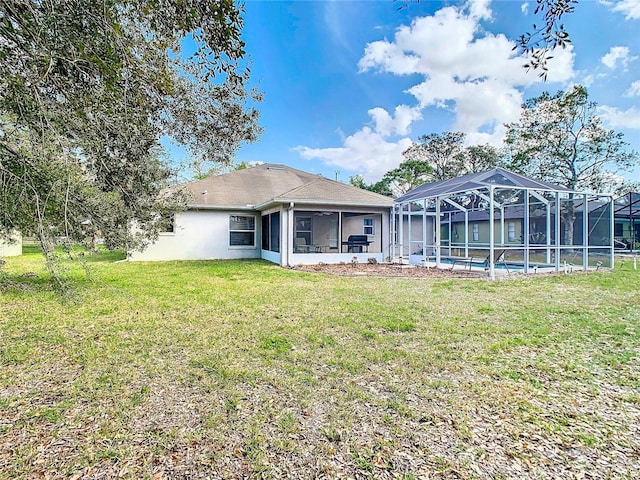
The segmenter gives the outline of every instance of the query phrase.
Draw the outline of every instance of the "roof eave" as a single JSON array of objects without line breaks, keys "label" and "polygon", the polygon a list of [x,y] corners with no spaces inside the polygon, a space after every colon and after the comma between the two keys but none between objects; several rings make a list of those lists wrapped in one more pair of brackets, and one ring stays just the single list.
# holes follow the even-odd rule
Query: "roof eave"
[{"label": "roof eave", "polygon": [[288,203],[311,205],[329,205],[336,206],[357,207],[380,208],[392,208],[394,202],[386,203],[372,203],[360,202],[342,201],[320,200],[316,200],[300,198],[276,198],[255,206],[255,208],[259,210],[278,204],[290,204]]},{"label": "roof eave", "polygon": [[257,210],[256,206],[252,205],[222,205],[200,204],[187,204],[187,210],[234,210],[253,211]]}]

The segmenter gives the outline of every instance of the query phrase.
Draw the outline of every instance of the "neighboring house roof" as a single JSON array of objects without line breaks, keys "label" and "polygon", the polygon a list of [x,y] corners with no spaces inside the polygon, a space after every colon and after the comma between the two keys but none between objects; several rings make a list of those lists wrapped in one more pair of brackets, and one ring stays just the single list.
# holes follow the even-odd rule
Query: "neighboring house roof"
[{"label": "neighboring house roof", "polygon": [[189,203],[190,208],[224,208],[261,209],[277,203],[293,202],[313,204],[328,204],[358,206],[377,206],[392,207],[393,199],[313,174],[282,165],[272,164],[263,164],[257,166],[184,184],[191,196]]},{"label": "neighboring house roof", "polygon": [[571,189],[561,186],[523,176],[499,167],[484,172],[474,173],[446,180],[425,184],[416,188],[396,199],[397,202],[404,202],[414,200],[461,193],[476,190],[485,189],[491,186],[532,189],[537,190],[549,190],[559,192],[574,192]]},{"label": "neighboring house roof", "polygon": [[640,192],[630,192],[616,199],[614,203],[614,213],[616,218],[630,218],[636,219],[640,218]]}]

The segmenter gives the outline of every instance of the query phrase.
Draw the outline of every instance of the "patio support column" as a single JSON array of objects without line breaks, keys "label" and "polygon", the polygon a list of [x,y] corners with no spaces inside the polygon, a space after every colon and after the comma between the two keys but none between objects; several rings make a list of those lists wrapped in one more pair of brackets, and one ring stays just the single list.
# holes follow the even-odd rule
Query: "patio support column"
[{"label": "patio support column", "polygon": [[391,208],[391,217],[389,220],[389,256],[392,260],[396,254],[396,210],[398,207],[395,202]]},{"label": "patio support column", "polygon": [[291,259],[291,255],[293,251],[294,245],[294,204],[292,201],[287,208],[287,231],[286,240],[287,238],[286,247],[286,256],[287,260],[286,262],[287,266],[292,266]]},{"label": "patio support column", "polygon": [[495,264],[494,260],[495,236],[495,231],[494,221],[495,217],[494,212],[494,187],[493,185],[489,187],[489,196],[490,200],[489,211],[489,256],[488,254],[489,262],[489,278],[494,281],[495,278]]},{"label": "patio support column", "polygon": [[412,225],[413,217],[411,203],[409,203],[408,206],[408,231],[407,235],[408,237],[407,241],[408,247],[408,263],[410,263],[411,252],[412,230]]},{"label": "patio support column", "polygon": [[449,210],[448,215],[448,246],[449,246],[448,250],[448,254],[449,256],[453,255],[452,250],[452,242],[453,238],[452,237],[451,213]]},{"label": "patio support column", "polygon": [[529,190],[524,190],[523,219],[522,232],[524,243],[524,274],[528,273],[529,269],[530,253],[530,242],[529,237],[530,233],[529,216],[530,207],[529,204]]},{"label": "patio support column", "polygon": [[[610,220],[610,233],[609,237],[610,245],[610,268],[614,269],[615,265],[614,239],[615,229],[615,221],[614,210],[615,206],[614,201],[614,197],[610,195],[609,200],[610,206],[609,210]],[[630,195],[630,204],[631,202],[631,192]]]},{"label": "patio support column", "polygon": [[[631,237],[630,235],[631,240],[629,248],[630,254],[635,248],[636,237],[635,232],[635,218],[633,214],[633,197],[632,192],[629,192],[629,223],[631,231]],[[610,237],[614,238],[615,230],[612,230]],[[615,206],[614,203],[612,203],[612,212]],[[615,220],[615,215],[613,212],[612,215]]]},{"label": "patio support column", "polygon": [[560,269],[560,258],[561,250],[560,246],[561,244],[561,227],[560,214],[561,210],[560,205],[560,193],[556,191],[555,199],[556,197],[555,216],[555,270],[557,273]]},{"label": "patio support column", "polygon": [[440,198],[436,196],[435,199],[435,223],[434,227],[435,231],[435,245],[434,247],[436,251],[436,264],[437,268],[441,268],[441,235],[440,212]]},{"label": "patio support column", "polygon": [[500,213],[501,217],[500,220],[501,236],[500,234],[501,239],[500,239],[502,246],[504,246],[506,242],[505,241],[505,233],[504,224],[505,226],[504,219],[504,207],[500,207]]},{"label": "patio support column", "polygon": [[551,207],[549,202],[547,202],[546,207],[546,246],[547,244],[546,253],[546,263],[549,264],[551,263],[551,248],[550,250],[551,242]]},{"label": "patio support column", "polygon": [[584,195],[583,225],[583,256],[583,270],[588,270],[588,262],[589,232],[589,220],[588,216],[589,214],[588,201],[588,197],[586,193]]},{"label": "patio support column", "polygon": [[427,217],[426,213],[427,207],[427,202],[426,197],[423,201],[422,226],[422,241],[423,263],[426,267],[427,263],[427,224],[426,226]]},{"label": "patio support column", "polygon": [[468,258],[469,256],[469,252],[468,231],[468,227],[469,223],[468,218],[468,210],[465,210],[464,215],[465,213],[464,232],[465,252],[464,256]]},{"label": "patio support column", "polygon": [[399,253],[400,263],[402,263],[402,259],[404,246],[404,208],[405,204],[401,204],[399,211],[399,230],[398,241]]}]

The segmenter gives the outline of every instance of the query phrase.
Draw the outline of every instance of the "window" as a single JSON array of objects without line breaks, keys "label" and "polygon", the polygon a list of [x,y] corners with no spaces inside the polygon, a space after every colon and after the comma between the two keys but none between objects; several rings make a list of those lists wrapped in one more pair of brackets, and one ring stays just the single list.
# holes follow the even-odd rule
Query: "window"
[{"label": "window", "polygon": [[479,224],[476,223],[472,225],[472,237],[473,241],[478,241],[479,239]]},{"label": "window", "polygon": [[279,252],[280,228],[280,212],[276,212],[271,214],[262,216],[262,249],[274,252]]},{"label": "window", "polygon": [[296,215],[295,222],[294,243],[301,245],[312,245],[312,217],[305,213],[304,216],[300,215]]},{"label": "window", "polygon": [[364,221],[364,226],[363,233],[367,235],[374,235],[374,219],[372,218],[364,218],[363,223]]},{"label": "window", "polygon": [[164,216],[160,219],[160,223],[159,232],[162,233],[175,233],[175,216],[171,215],[172,216]]},{"label": "window", "polygon": [[508,242],[512,242],[516,240],[516,233],[515,222],[509,222],[508,225]]},{"label": "window", "polygon": [[229,215],[229,235],[230,233],[229,242],[230,246],[234,246],[255,247],[255,216]]},{"label": "window", "polygon": [[615,223],[614,226],[614,235],[617,237],[622,237],[623,235],[623,224],[621,223]]},{"label": "window", "polygon": [[280,242],[280,214],[281,213],[277,212],[270,215],[270,250],[274,252],[279,252],[280,250],[279,246]]}]

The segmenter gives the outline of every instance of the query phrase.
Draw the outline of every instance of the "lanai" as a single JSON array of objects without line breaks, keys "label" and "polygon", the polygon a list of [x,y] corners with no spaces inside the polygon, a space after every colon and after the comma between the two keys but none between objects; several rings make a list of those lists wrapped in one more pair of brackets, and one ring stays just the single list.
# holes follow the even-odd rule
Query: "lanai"
[{"label": "lanai", "polygon": [[507,263],[525,273],[542,270],[583,269],[602,266],[613,267],[613,202],[611,197],[575,191],[564,187],[526,177],[501,168],[423,185],[398,198],[394,209],[393,256],[405,259],[414,264],[434,265],[440,268],[456,263],[469,269],[477,267],[486,268],[490,277],[495,278],[497,265],[507,267]]}]

